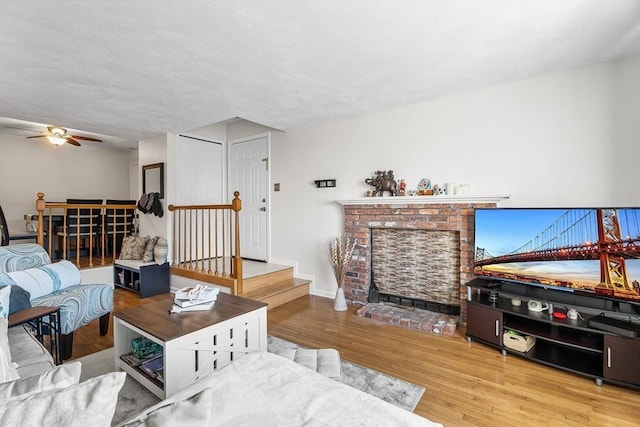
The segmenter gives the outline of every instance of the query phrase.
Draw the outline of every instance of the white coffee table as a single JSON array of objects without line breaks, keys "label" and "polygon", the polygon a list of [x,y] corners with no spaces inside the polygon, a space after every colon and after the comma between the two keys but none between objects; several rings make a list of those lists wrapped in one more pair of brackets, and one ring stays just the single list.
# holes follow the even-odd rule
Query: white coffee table
[{"label": "white coffee table", "polygon": [[[161,399],[167,398],[205,376],[250,352],[258,350],[267,351],[267,304],[241,297],[220,293],[214,307],[209,311],[188,312],[169,314],[172,303],[170,299],[143,305],[114,313],[114,333],[115,367],[126,372]],[[120,359],[120,355],[131,352],[131,340],[138,337],[146,337],[163,347],[164,367],[164,383],[145,375],[140,369],[132,366]]]}]

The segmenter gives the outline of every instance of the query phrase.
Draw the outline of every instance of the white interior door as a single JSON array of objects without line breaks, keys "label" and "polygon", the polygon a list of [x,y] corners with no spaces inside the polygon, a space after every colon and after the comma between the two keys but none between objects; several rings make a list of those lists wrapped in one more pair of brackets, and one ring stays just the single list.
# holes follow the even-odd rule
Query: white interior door
[{"label": "white interior door", "polygon": [[[181,135],[178,140],[177,152],[176,195],[175,199],[177,205],[194,205],[225,204],[230,202],[224,200],[223,190],[225,186],[223,166],[223,147],[222,143]],[[186,251],[191,259],[206,259],[214,256],[215,252],[210,254],[209,245],[198,239],[191,240],[192,235],[188,233],[183,237]],[[200,236],[208,235],[210,224],[210,217],[204,217],[200,215],[191,213],[189,218],[183,213],[182,220],[186,226],[195,228],[200,230]],[[228,243],[222,241],[222,235],[218,235],[217,245],[220,249]]]},{"label": "white interior door", "polygon": [[263,261],[267,261],[268,235],[268,135],[239,139],[230,141],[229,154],[229,192],[231,196],[235,190],[239,191],[242,202],[242,208],[240,215],[241,257],[245,258]]},{"label": "white interior door", "polygon": [[176,204],[182,205],[199,204],[212,204],[229,203],[223,200],[223,152],[221,143],[180,135],[178,143],[178,150],[176,193]]}]

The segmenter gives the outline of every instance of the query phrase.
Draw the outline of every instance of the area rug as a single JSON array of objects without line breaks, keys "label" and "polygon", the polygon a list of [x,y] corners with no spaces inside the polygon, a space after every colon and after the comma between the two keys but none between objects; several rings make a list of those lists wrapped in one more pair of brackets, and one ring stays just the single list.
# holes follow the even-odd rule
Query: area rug
[{"label": "area rug", "polygon": [[[424,388],[347,361],[341,360],[342,377],[341,382],[384,400],[408,411],[413,411],[424,393]],[[113,420],[114,425],[126,420],[146,408],[151,406],[161,400],[128,375],[118,397],[118,402]],[[110,372],[114,371],[114,347],[83,357],[75,360],[82,362],[81,381]],[[298,345],[269,335],[268,340],[268,351],[273,352],[286,348],[298,348]]]}]

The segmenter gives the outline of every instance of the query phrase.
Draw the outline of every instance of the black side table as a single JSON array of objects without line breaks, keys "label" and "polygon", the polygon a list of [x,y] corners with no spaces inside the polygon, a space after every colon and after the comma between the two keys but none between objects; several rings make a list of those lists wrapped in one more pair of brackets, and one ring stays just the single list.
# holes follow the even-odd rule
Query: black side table
[{"label": "black side table", "polygon": [[60,351],[60,335],[61,331],[60,318],[60,307],[36,306],[19,311],[8,316],[8,326],[11,327],[27,323],[36,329],[36,337],[44,346],[44,325],[48,326],[49,344],[49,350],[55,361],[56,365],[60,365],[62,362]]}]

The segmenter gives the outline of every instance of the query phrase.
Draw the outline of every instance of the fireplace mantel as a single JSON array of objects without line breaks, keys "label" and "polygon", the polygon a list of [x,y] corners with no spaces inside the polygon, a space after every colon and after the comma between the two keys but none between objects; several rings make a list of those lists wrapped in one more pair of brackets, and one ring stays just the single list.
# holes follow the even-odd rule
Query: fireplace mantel
[{"label": "fireplace mantel", "polygon": [[345,200],[338,200],[344,211],[344,232],[346,236],[355,238],[357,242],[344,285],[345,298],[352,304],[367,304],[371,281],[371,243],[372,229],[430,230],[434,231],[455,232],[458,237],[460,250],[459,261],[459,277],[451,286],[459,286],[461,323],[466,323],[466,283],[473,278],[475,249],[474,244],[474,228],[475,208],[495,208],[500,201],[510,198],[508,194],[466,194],[462,195],[362,197]]},{"label": "fireplace mantel", "polygon": [[411,204],[440,204],[463,203],[497,203],[510,197],[510,194],[499,194],[477,195],[468,194],[464,195],[445,195],[423,196],[399,196],[367,197],[362,197],[350,199],[338,200],[336,201],[342,205],[388,205]]}]

